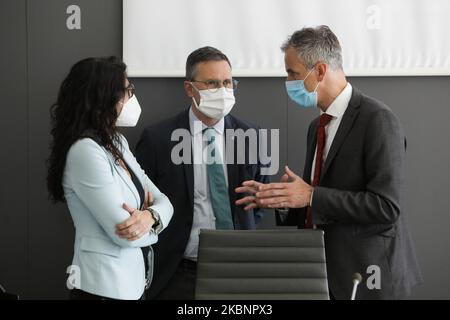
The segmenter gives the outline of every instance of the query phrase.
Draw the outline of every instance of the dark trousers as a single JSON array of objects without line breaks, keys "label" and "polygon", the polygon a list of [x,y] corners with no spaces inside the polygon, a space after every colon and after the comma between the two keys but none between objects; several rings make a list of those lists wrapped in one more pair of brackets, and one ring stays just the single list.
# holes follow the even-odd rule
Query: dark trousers
[{"label": "dark trousers", "polygon": [[114,299],[105,297],[89,293],[82,290],[76,289],[72,289],[71,291],[70,289],[69,299],[72,300],[116,300]]},{"label": "dark trousers", "polygon": [[[110,298],[93,294],[87,292],[82,290],[76,289],[72,289],[71,291],[70,289],[69,298],[71,300],[118,300],[116,299]],[[143,296],[144,297],[143,295],[140,300],[143,300]]]},{"label": "dark trousers", "polygon": [[195,298],[196,271],[197,267],[197,263],[193,261],[189,260],[183,259],[178,266],[175,273],[166,286],[155,298],[157,300],[194,300]]}]

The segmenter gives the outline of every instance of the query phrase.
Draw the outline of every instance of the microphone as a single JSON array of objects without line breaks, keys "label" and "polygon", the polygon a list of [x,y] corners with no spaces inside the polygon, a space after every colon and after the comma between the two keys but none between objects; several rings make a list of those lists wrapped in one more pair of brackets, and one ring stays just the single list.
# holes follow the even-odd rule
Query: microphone
[{"label": "microphone", "polygon": [[357,287],[362,280],[362,277],[360,273],[354,273],[353,276],[353,288],[351,298],[351,300],[355,300],[356,293],[357,289]]}]

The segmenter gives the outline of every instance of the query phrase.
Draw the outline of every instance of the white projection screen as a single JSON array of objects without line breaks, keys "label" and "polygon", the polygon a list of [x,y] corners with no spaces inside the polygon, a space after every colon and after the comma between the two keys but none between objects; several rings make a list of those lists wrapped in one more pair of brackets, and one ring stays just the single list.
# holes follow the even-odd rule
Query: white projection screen
[{"label": "white projection screen", "polygon": [[338,36],[343,49],[344,71],[351,76],[389,76],[450,75],[450,0],[219,0],[123,0],[123,57],[128,66],[129,77],[183,77],[186,58],[193,50],[206,45],[213,46],[224,52],[231,60],[234,76],[262,77],[267,76],[285,76],[283,56],[280,46],[292,32],[306,26],[328,25]]}]

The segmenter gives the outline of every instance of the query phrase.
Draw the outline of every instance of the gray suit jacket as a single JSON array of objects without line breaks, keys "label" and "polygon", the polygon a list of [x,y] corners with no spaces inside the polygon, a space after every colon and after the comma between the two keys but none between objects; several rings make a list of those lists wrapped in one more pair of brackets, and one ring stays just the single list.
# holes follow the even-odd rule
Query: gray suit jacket
[{"label": "gray suit jacket", "polygon": [[[363,281],[358,288],[357,299],[400,299],[410,294],[411,288],[422,281],[421,275],[408,229],[403,204],[404,164],[406,140],[399,121],[387,106],[353,88],[352,96],[332,144],[326,160],[322,169],[320,183],[314,190],[312,203],[313,221],[318,227],[324,230],[328,278],[330,291],[336,299],[350,299],[352,287],[352,273],[359,272],[363,277]],[[304,180],[309,183],[316,143],[316,133],[319,117],[310,124],[307,139],[307,149],[304,172]],[[297,225],[303,227],[306,209],[291,209],[284,223],[277,217],[278,224]],[[381,289],[369,289],[366,283],[376,284],[375,274],[371,266],[379,266]]]}]

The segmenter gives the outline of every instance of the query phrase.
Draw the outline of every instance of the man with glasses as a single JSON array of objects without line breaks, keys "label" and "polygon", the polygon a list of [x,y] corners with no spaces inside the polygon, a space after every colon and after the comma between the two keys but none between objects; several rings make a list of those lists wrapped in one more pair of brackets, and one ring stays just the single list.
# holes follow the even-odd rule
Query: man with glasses
[{"label": "man with glasses", "polygon": [[[230,60],[220,51],[211,47],[203,47],[192,52],[187,59],[184,89],[191,102],[190,107],[174,117],[145,129],[137,146],[137,159],[145,171],[158,188],[168,196],[174,207],[174,214],[170,224],[159,236],[159,241],[154,247],[154,272],[155,276],[147,293],[148,299],[194,299],[195,292],[196,264],[200,229],[255,229],[262,216],[262,210],[258,209],[247,212],[234,204],[239,196],[234,191],[244,180],[252,180],[267,184],[268,177],[260,174],[261,165],[258,157],[256,164],[226,161],[226,148],[232,148],[235,156],[238,152],[235,141],[226,141],[226,129],[258,130],[259,128],[229,114],[235,103],[234,93],[238,83],[232,76]],[[180,141],[171,141],[172,133],[178,129],[185,129],[190,133],[191,161],[187,163],[175,164],[172,158],[172,150]],[[249,154],[249,145],[245,144],[245,153]]]}]

